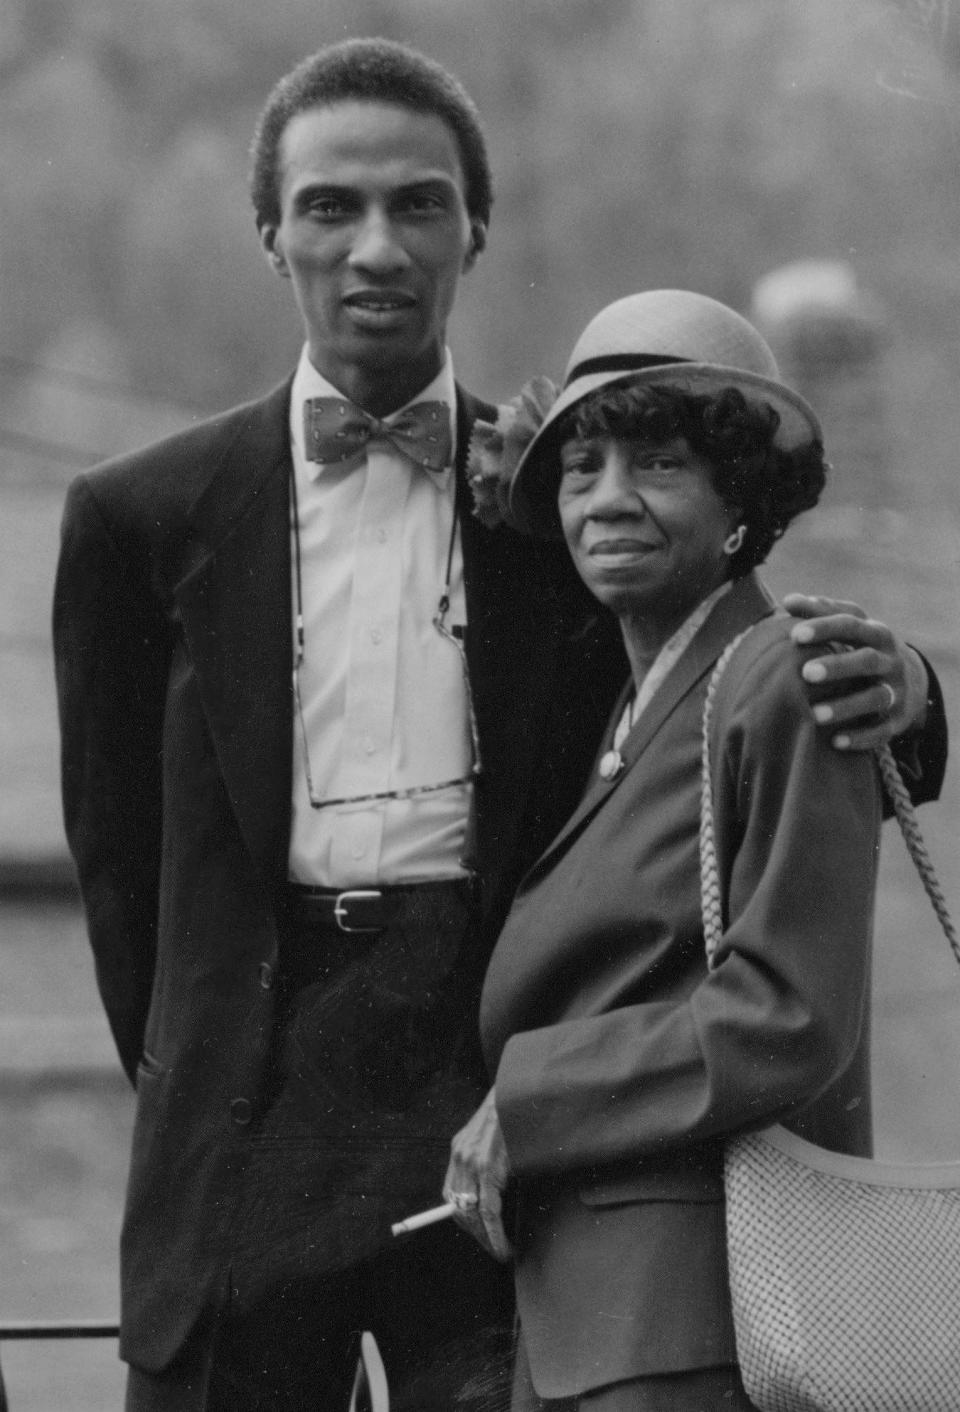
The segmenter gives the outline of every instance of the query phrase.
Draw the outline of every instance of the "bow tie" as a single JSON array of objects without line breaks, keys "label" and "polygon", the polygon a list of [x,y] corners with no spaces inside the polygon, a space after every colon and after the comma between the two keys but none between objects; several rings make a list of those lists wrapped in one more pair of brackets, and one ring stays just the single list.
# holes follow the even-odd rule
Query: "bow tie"
[{"label": "bow tie", "polygon": [[323,465],[340,466],[363,455],[370,440],[378,437],[387,440],[404,456],[423,469],[435,472],[443,471],[449,463],[451,447],[450,413],[446,403],[438,401],[417,403],[405,409],[389,422],[383,421],[341,397],[315,397],[304,402],[304,433],[307,459]]}]

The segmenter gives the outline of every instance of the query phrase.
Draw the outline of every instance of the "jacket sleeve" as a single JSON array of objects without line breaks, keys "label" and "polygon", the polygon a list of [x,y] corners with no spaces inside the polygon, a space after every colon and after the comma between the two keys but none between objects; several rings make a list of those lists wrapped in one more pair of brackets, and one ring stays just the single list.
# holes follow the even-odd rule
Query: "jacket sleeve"
[{"label": "jacket sleeve", "polygon": [[70,489],[64,514],[53,610],[53,640],[61,734],[61,781],[67,839],[74,860],[96,964],[97,982],[123,1066],[132,1082],[141,1056],[155,960],[161,840],[161,731],[169,653],[163,615],[149,588],[147,570],[139,571],[126,548],[124,554],[87,481],[81,477]]},{"label": "jacket sleeve", "polygon": [[[651,983],[650,1001],[513,1035],[504,1046],[495,1080],[498,1110],[513,1168],[521,1175],[612,1166],[776,1121],[806,1106],[844,1072],[857,1052],[867,996],[880,814],[879,790],[872,758],[833,751],[814,725],[789,653],[781,639],[737,672],[722,718],[718,712],[715,800],[726,923],[715,970],[700,965],[703,937],[695,933],[673,944],[688,948],[688,985]],[[690,877],[676,881],[700,894],[692,817]]]},{"label": "jacket sleeve", "polygon": [[928,677],[927,713],[923,727],[895,738],[891,742],[891,749],[914,804],[918,805],[938,799],[941,791],[948,757],[948,729],[944,700],[940,683],[929,661],[923,658]]}]

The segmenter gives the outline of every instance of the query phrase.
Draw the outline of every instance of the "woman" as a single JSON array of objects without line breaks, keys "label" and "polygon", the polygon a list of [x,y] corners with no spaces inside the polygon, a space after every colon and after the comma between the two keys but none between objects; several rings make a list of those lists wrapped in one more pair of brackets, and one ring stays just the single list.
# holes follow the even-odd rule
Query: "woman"
[{"label": "woman", "polygon": [[[867,1026],[870,939],[881,805],[872,757],[840,754],[822,740],[805,707],[788,626],[754,572],[795,515],[817,502],[825,477],[820,427],[810,407],[782,383],[770,349],[749,324],[723,305],[693,293],[657,290],[618,301],[592,320],[574,350],[566,385],[522,458],[511,486],[511,508],[531,532],[563,536],[585,585],[619,619],[632,672],[578,811],[524,880],[485,977],[480,1026],[494,1088],[454,1144],[445,1187],[463,1225],[501,1259],[514,1254],[521,1331],[513,1407],[610,1412],[750,1408],[737,1373],[727,1285],[721,1169],[725,1137],[782,1119],[825,1146],[862,1153],[871,1145]],[[712,742],[717,843],[724,896],[725,933],[715,969],[707,972],[701,923],[698,851],[701,727],[706,686],[725,645],[756,623],[730,662],[716,698]],[[507,1191],[517,1202],[508,1241],[500,1204]]]}]

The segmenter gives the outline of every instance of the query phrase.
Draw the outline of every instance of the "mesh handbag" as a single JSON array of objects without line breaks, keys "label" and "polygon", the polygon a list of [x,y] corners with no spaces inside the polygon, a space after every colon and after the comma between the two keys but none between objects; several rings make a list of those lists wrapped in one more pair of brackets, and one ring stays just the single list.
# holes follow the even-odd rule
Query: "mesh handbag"
[{"label": "mesh handbag", "polygon": [[[747,1394],[761,1412],[957,1412],[960,1407],[960,1162],[893,1164],[833,1153],[776,1126],[729,1141],[725,1157],[726,1218],[731,1292],[738,1357]],[[716,686],[743,633],[719,659],[708,688],[703,720],[703,762],[700,851],[703,919],[708,962],[711,967],[722,930],[722,909],[714,841],[709,737]],[[877,753],[884,786],[892,800],[908,848],[958,962],[960,947],[914,816],[912,804],[887,746]]]}]

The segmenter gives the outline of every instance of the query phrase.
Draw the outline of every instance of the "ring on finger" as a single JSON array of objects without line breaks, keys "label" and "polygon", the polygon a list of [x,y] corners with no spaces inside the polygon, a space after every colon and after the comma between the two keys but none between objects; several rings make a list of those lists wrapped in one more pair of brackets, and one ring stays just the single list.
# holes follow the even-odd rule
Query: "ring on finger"
[{"label": "ring on finger", "polygon": [[890,683],[885,681],[881,683],[882,688],[887,692],[889,699],[886,708],[886,714],[890,715],[893,711],[896,705],[896,694],[894,689]]},{"label": "ring on finger", "polygon": [[477,1192],[452,1192],[450,1195],[451,1204],[460,1212],[465,1212],[475,1210],[479,1203],[479,1198]]}]

